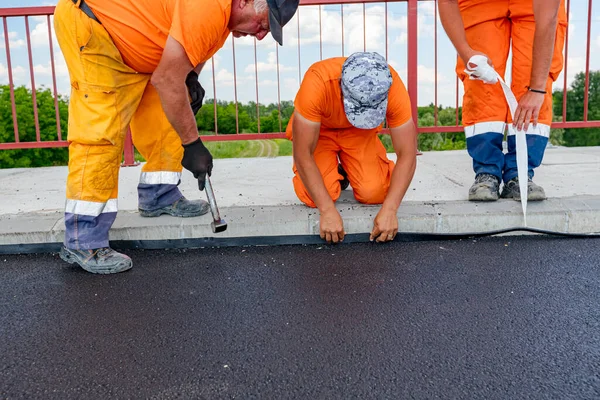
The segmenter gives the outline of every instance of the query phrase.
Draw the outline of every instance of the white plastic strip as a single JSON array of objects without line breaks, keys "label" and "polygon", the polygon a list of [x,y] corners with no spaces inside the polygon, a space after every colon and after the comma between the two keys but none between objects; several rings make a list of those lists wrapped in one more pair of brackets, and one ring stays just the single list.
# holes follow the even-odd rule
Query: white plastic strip
[{"label": "white plastic strip", "polygon": [[[502,78],[488,63],[487,58],[481,55],[474,55],[468,62],[464,72],[469,75],[470,79],[478,79],[490,84],[500,83],[513,118],[517,109],[518,103],[512,91]],[[519,185],[524,222],[524,226],[527,226],[526,214],[528,186],[528,152],[526,140],[526,132],[521,130],[516,132],[516,155]]]},{"label": "white plastic strip", "polygon": [[506,123],[502,121],[490,121],[488,122],[483,122],[477,123],[473,125],[467,126],[464,127],[465,136],[468,138],[478,135],[487,133],[492,132],[503,134],[506,126]]},{"label": "white plastic strip", "polygon": [[96,217],[103,213],[108,213],[117,212],[118,208],[117,199],[109,199],[106,203],[77,200],[67,199],[66,201],[65,212],[74,214],[90,216]]},{"label": "white plastic strip", "polygon": [[[531,123],[528,127],[528,129],[526,132],[527,135],[537,135],[549,138],[550,134],[550,126],[545,124],[542,124],[538,123],[535,129]],[[517,131],[513,128],[511,124],[509,124],[508,127],[508,134],[509,136],[513,136],[515,135]]]},{"label": "white plastic strip", "polygon": [[181,172],[161,171],[155,172],[142,172],[140,176],[140,184],[170,184],[177,185],[181,177]]}]

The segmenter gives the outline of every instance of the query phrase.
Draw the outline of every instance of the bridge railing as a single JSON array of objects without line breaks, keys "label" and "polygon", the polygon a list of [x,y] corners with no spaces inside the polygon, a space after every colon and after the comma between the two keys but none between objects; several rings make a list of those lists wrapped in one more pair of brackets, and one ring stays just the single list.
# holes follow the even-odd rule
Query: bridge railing
[{"label": "bridge railing", "polygon": [[[204,104],[203,118],[210,119],[210,128],[204,120],[203,140],[214,141],[283,138],[287,118],[281,104],[289,104],[293,99],[304,72],[314,62],[324,58],[347,55],[357,50],[378,51],[393,65],[405,82],[411,98],[414,120],[418,124],[418,104],[433,104],[434,113],[433,126],[418,126],[418,133],[461,132],[460,115],[462,86],[453,72],[456,55],[440,24],[435,0],[389,0],[385,2],[369,0],[303,0],[296,16],[284,29],[285,46],[280,47],[268,36],[262,43],[251,38],[229,39],[224,47],[207,64],[200,78],[213,105]],[[52,27],[54,7],[27,7],[23,8],[0,8],[2,24],[2,38],[0,46],[4,47],[4,63],[0,60],[0,84],[8,86],[11,108],[8,118],[12,119],[14,136],[0,144],[0,150],[63,147],[67,146],[65,127],[66,116],[59,103],[69,96],[68,75]],[[567,100],[568,80],[572,78],[568,29],[564,53],[565,62],[561,80],[554,87],[561,86],[563,94],[562,118],[553,123],[553,128],[579,128],[600,127],[600,121],[588,119],[590,79],[590,65],[592,57],[592,0],[588,0],[584,64],[585,80],[582,119],[567,121]],[[37,96],[43,79],[45,90],[51,90],[54,107],[55,136],[50,138],[42,134]],[[33,115],[23,115],[15,102],[15,88],[25,85],[31,91]],[[220,112],[222,100],[235,107],[235,129],[232,124],[226,129],[218,124],[226,117]],[[454,121],[441,123],[439,117],[440,101],[453,108]],[[19,121],[32,119],[35,127],[35,140],[23,140],[25,135]],[[269,110],[263,107],[270,102],[271,115],[276,115],[277,122],[261,126],[261,119]],[[133,163],[133,145],[128,134],[125,150],[125,164]],[[243,126],[240,116],[245,113],[255,120],[256,127]],[[240,112],[243,101],[254,103],[251,109]],[[566,0],[567,16],[572,16],[571,0]],[[44,54],[48,55],[45,63],[36,63]]]}]

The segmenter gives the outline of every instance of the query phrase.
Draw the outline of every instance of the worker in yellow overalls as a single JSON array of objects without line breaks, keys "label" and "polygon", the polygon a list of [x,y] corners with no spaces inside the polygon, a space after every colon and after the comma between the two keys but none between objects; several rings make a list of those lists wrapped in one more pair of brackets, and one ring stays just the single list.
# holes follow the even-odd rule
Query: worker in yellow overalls
[{"label": "worker in yellow overalls", "polygon": [[66,61],[72,86],[69,107],[69,172],[67,183],[65,218],[66,231],[64,245],[60,253],[61,258],[94,273],[114,273],[131,269],[132,259],[109,248],[109,230],[117,215],[118,179],[126,132],[130,126],[134,144],[147,161],[143,167],[138,187],[140,214],[148,218],[167,214],[182,217],[190,217],[205,214],[209,208],[205,201],[185,199],[177,187],[183,166],[194,174],[203,190],[206,175],[212,171],[212,156],[200,140],[194,116],[202,104],[204,92],[197,79],[203,66],[223,45],[230,33],[237,37],[252,35],[261,41],[269,32],[282,45],[282,28],[293,16],[300,0],[60,0],[55,9],[54,24],[57,38]]}]

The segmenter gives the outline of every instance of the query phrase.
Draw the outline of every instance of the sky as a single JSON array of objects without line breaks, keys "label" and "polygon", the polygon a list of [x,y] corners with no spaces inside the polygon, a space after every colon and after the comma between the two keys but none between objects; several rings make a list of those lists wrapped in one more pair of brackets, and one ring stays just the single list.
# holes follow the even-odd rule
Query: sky
[{"label": "sky", "polygon": [[[342,28],[342,9],[341,5],[301,6],[298,13],[284,28],[284,47],[279,47],[269,34],[263,41],[246,38],[232,40],[231,36],[220,51],[207,64],[199,79],[206,90],[206,98],[216,98],[220,100],[257,101],[264,104],[294,99],[303,75],[312,63],[328,57],[347,56],[356,51],[376,51],[385,57],[407,85],[407,18],[405,2],[392,2],[387,4],[387,50],[386,45],[386,3],[353,4],[343,5],[343,33]],[[418,14],[418,105],[428,105],[435,101],[435,52],[434,39],[437,26],[437,79],[438,83],[437,104],[444,106],[455,106],[457,95],[455,68],[456,53],[435,14],[434,0],[419,1]],[[588,0],[571,0],[567,84],[571,83],[575,74],[585,70],[588,6]],[[30,17],[29,23],[35,86],[52,87],[47,17]],[[21,17],[10,17],[7,21],[14,84],[31,86],[25,19]],[[590,70],[600,69],[600,6],[592,9]],[[52,32],[58,92],[68,96],[70,88],[67,69],[55,36]],[[46,0],[0,0],[0,8],[47,6],[56,2]],[[0,84],[8,84],[8,74],[4,30],[0,26]],[[556,81],[555,88],[563,88],[563,75]],[[458,84],[459,105],[462,97],[462,84]],[[233,63],[235,45],[235,70]],[[238,85],[234,87],[234,76]],[[297,33],[300,25],[300,39]]]}]

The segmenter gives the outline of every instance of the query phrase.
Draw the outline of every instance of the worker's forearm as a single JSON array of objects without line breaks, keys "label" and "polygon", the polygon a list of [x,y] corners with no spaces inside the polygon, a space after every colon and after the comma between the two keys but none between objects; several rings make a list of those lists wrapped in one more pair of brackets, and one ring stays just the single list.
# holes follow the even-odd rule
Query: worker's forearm
[{"label": "worker's forearm", "polygon": [[195,118],[190,106],[187,88],[184,82],[172,82],[157,80],[152,80],[160,97],[163,109],[167,118],[180,137],[183,144],[188,144],[198,139],[198,132]]},{"label": "worker's forearm", "polygon": [[530,81],[530,86],[532,89],[545,90],[554,51],[555,38],[556,32],[557,21],[556,19],[551,23],[542,25],[537,23],[534,37],[533,48],[532,67]]},{"label": "worker's forearm", "polygon": [[413,178],[416,167],[416,159],[415,154],[400,153],[392,174],[390,186],[382,207],[383,208],[396,212],[400,205]]},{"label": "worker's forearm", "polygon": [[336,207],[325,186],[323,179],[317,165],[312,156],[306,155],[295,159],[296,167],[301,179],[309,194],[315,203],[320,212],[324,212]]},{"label": "worker's forearm", "polygon": [[440,19],[447,35],[453,44],[459,55],[466,64],[468,61],[472,50],[467,40],[464,26],[457,0],[439,0],[438,3]]}]

